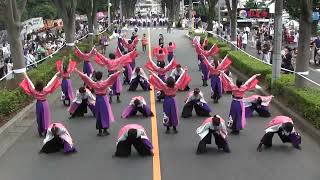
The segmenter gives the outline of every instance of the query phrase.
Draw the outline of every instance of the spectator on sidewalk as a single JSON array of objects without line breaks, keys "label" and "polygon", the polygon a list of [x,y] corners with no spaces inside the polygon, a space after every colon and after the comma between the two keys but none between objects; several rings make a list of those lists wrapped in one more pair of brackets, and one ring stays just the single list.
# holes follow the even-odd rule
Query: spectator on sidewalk
[{"label": "spectator on sidewalk", "polygon": [[262,60],[266,63],[270,63],[270,54],[271,46],[269,42],[270,41],[266,41],[263,45],[262,50],[263,56]]},{"label": "spectator on sidewalk", "polygon": [[[292,60],[292,56],[291,49],[290,47],[286,47],[284,50],[284,55],[282,55],[282,63],[281,67],[292,71],[295,69],[293,69]],[[286,71],[284,72],[287,74],[290,72]]]},{"label": "spectator on sidewalk", "polygon": [[314,58],[313,56],[314,60],[315,65],[316,64],[316,60],[315,59],[317,52],[320,48],[320,33],[317,38],[312,42],[314,46]]},{"label": "spectator on sidewalk", "polygon": [[246,30],[244,33],[243,31],[242,40],[242,46],[245,51],[248,43],[248,33]]}]

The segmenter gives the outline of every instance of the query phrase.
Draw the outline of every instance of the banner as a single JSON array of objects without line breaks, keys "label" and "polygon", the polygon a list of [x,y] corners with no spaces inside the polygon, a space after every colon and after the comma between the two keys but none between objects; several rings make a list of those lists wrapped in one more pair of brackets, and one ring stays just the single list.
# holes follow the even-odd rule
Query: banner
[{"label": "banner", "polygon": [[257,19],[261,18],[264,19],[269,19],[270,17],[269,8],[256,9],[244,8],[238,8],[237,11],[238,14],[237,15],[238,19],[250,19],[252,18]]}]

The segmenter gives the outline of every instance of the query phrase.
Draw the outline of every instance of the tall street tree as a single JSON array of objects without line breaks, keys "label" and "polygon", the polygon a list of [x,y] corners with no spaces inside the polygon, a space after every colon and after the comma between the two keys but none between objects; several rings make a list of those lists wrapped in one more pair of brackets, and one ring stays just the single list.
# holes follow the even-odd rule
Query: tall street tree
[{"label": "tall street tree", "polygon": [[[311,35],[312,21],[312,0],[299,0],[300,4],[299,5],[301,13],[300,15],[299,24],[299,33],[298,48],[298,52],[296,68],[296,72],[308,72],[310,55],[310,51],[309,47]],[[302,77],[296,74],[295,79],[295,83],[296,87],[300,87],[301,88],[305,87],[306,83],[305,79]]]},{"label": "tall street tree", "polygon": [[75,38],[75,14],[78,0],[52,0],[52,1],[57,8],[62,19],[65,33],[66,41],[66,45],[71,48],[68,49],[70,49],[74,46]]},{"label": "tall street tree", "polygon": [[134,16],[135,14],[134,15],[135,11],[135,6],[137,2],[137,0],[123,0],[121,1],[122,3],[122,7],[124,11],[124,15],[126,19],[127,17],[127,19]]},{"label": "tall street tree", "polygon": [[208,0],[209,10],[207,16],[208,25],[207,29],[208,31],[212,31],[213,29],[213,23],[214,17],[216,13],[215,12],[215,7],[218,2],[218,0]]},{"label": "tall street tree", "polygon": [[78,5],[77,10],[78,11],[82,14],[83,13],[87,15],[88,22],[89,38],[91,45],[93,45],[93,39],[94,35],[96,35],[98,30],[97,23],[97,19],[96,15],[97,11],[97,1],[99,0],[80,0]]},{"label": "tall street tree", "polygon": [[231,6],[230,4],[230,0],[225,0],[228,11],[229,17],[230,17],[231,31],[231,41],[236,41],[237,35],[236,28],[237,30],[237,6],[238,0],[232,0]]},{"label": "tall street tree", "polygon": [[[28,0],[0,0],[0,15],[4,17],[4,21],[7,31],[9,39],[10,48],[12,53],[11,54],[13,64],[14,68],[12,69],[21,69],[25,68],[25,63],[24,59],[22,43],[20,39],[20,34],[23,27],[21,21],[21,17],[22,13],[25,8],[27,1]],[[21,73],[17,74],[16,74],[14,79],[12,85],[17,83],[21,81],[23,79],[23,75]]]}]

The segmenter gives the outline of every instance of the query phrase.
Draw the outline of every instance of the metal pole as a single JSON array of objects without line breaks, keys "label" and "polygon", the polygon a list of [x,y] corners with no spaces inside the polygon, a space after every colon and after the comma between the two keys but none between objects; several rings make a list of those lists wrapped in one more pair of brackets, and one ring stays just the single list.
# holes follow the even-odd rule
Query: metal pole
[{"label": "metal pole", "polygon": [[[220,3],[220,2],[218,2],[218,27],[220,30],[221,18],[221,11],[220,8],[221,10]],[[220,31],[219,30],[219,32],[220,32]]]},{"label": "metal pole", "polygon": [[120,18],[123,22],[123,13],[122,4],[122,0],[119,1],[120,14]]},{"label": "metal pole", "polygon": [[189,20],[190,24],[189,27],[189,31],[192,31],[192,9],[193,3],[192,5],[192,0],[189,0]]},{"label": "metal pole", "polygon": [[[182,0],[182,18],[184,18],[184,6],[185,8],[184,4],[184,0]],[[181,7],[181,6],[180,5],[180,7]]]},{"label": "metal pole", "polygon": [[280,78],[281,67],[281,63],[282,59],[281,59],[282,39],[282,17],[283,5],[283,1],[281,0],[276,0],[275,8],[274,25],[274,41],[273,48],[272,67],[272,82],[273,82],[279,78]]},{"label": "metal pole", "polygon": [[108,0],[108,5],[107,3],[108,7],[108,26],[112,25],[111,24],[111,19],[110,6],[111,8],[110,4],[110,0]]}]

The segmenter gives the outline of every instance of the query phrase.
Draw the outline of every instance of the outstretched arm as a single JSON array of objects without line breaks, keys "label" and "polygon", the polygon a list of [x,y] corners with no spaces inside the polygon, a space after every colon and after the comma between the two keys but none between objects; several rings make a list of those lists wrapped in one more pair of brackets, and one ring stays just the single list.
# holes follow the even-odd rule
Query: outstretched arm
[{"label": "outstretched arm", "polygon": [[29,78],[25,72],[24,76],[25,76],[24,80],[18,85],[24,90],[24,92],[27,94],[31,96],[33,96],[34,95],[36,91],[32,82]]},{"label": "outstretched arm", "polygon": [[149,73],[151,73],[149,81],[151,85],[152,84],[157,90],[163,90],[166,86],[166,85],[157,75],[152,72]]},{"label": "outstretched arm", "polygon": [[185,88],[191,81],[191,77],[189,77],[187,73],[188,69],[186,66],[183,72],[176,82],[175,84],[177,88],[181,90],[185,89]]},{"label": "outstretched arm", "polygon": [[244,85],[242,85],[243,88],[244,86],[247,91],[255,89],[255,88],[259,81],[259,80],[256,78],[260,76],[260,74],[255,74],[257,75],[254,75],[249,79],[246,81]]},{"label": "outstretched arm", "polygon": [[232,63],[231,59],[227,56],[229,55],[226,55],[225,57],[219,65],[218,68],[220,71],[226,71],[228,68]]},{"label": "outstretched arm", "polygon": [[95,50],[96,51],[96,55],[94,59],[95,59],[96,63],[100,65],[101,66],[105,66],[109,64],[109,60],[110,62],[111,60],[107,58],[102,54]]},{"label": "outstretched arm", "polygon": [[232,91],[232,89],[235,85],[234,84],[230,78],[231,77],[229,77],[223,72],[221,72],[221,76],[220,76],[222,81],[223,87],[226,91]]},{"label": "outstretched arm", "polygon": [[105,88],[112,86],[117,79],[121,72],[122,71],[117,71],[117,72],[113,74],[110,76],[109,77],[109,78],[101,82],[102,86]]},{"label": "outstretched arm", "polygon": [[44,87],[43,92],[46,94],[52,93],[61,85],[61,81],[60,81],[58,76],[59,74],[60,73],[56,73],[53,78],[49,81],[46,87]]},{"label": "outstretched arm", "polygon": [[79,77],[89,86],[93,88],[97,87],[95,86],[96,84],[94,81],[85,74],[81,72],[77,69],[75,69],[75,72],[78,73]]},{"label": "outstretched arm", "polygon": [[149,60],[145,65],[145,67],[150,71],[155,72],[159,73],[158,72],[160,68],[151,60],[153,59],[149,59]]}]

